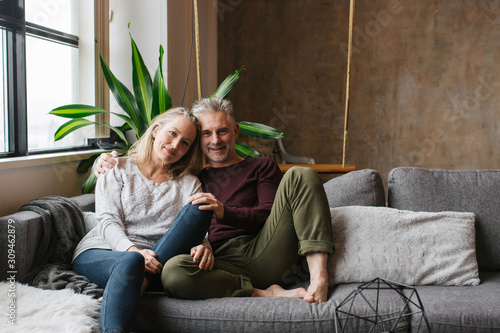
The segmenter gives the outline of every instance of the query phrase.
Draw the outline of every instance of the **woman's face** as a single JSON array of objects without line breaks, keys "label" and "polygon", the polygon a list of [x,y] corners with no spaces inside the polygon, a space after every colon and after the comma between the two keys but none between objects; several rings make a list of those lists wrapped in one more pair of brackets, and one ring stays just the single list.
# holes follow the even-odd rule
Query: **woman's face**
[{"label": "woman's face", "polygon": [[176,162],[181,159],[191,146],[196,138],[196,128],[189,120],[182,116],[177,116],[162,126],[155,129],[152,134],[154,138],[152,154],[153,161],[159,161],[164,164],[171,164]]}]

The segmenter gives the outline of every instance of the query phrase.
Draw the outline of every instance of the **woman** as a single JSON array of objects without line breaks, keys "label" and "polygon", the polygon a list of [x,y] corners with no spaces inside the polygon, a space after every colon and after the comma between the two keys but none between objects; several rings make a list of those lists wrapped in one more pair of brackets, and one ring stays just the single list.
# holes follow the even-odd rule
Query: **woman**
[{"label": "woman", "polygon": [[201,185],[196,175],[204,164],[199,142],[200,125],[197,119],[183,108],[175,108],[156,117],[146,132],[129,150],[128,157],[118,158],[117,165],[99,178],[96,187],[96,216],[99,222],[81,241],[74,252],[73,271],[84,276],[104,289],[101,311],[102,332],[126,332],[130,330],[136,317],[139,298],[145,289],[162,290],[160,280],[163,264],[172,257],[181,253],[191,253],[193,260],[200,260],[200,269],[212,269],[213,263],[210,245],[204,238],[210,224],[212,212],[199,210],[197,206],[186,204],[188,197],[201,191]]}]

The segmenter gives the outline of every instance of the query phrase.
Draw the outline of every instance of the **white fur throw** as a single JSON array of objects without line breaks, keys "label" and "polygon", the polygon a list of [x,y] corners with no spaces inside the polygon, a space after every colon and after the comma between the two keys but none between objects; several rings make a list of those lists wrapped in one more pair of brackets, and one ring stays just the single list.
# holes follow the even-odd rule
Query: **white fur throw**
[{"label": "white fur throw", "polygon": [[475,217],[473,213],[450,212],[441,212],[437,213],[404,211],[391,208],[379,207],[350,206],[348,207],[331,208],[335,253],[328,258],[329,283],[333,284],[355,282],[368,282],[376,278],[381,278],[409,285],[479,285],[479,278],[475,244]]},{"label": "white fur throw", "polygon": [[96,332],[100,331],[99,322],[99,310],[100,306],[96,300],[89,296],[74,293],[73,291],[67,289],[59,290],[45,290],[17,283],[4,282],[0,282],[0,305],[1,309],[0,328],[0,332],[38,332],[42,333],[65,332],[77,332],[81,333]]}]

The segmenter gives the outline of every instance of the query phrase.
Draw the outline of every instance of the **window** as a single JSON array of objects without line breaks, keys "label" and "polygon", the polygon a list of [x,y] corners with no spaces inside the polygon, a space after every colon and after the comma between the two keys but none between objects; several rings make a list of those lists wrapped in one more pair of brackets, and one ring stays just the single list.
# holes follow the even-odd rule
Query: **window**
[{"label": "window", "polygon": [[[81,1],[67,0],[0,0],[0,26],[2,46],[0,56],[2,67],[0,72],[2,76],[0,99],[3,110],[0,122],[0,156],[20,156],[36,153],[90,148],[87,138],[94,136],[94,128],[76,131],[58,142],[54,142],[53,136],[57,128],[68,120],[47,114],[51,109],[66,104],[81,103],[80,88],[80,61],[84,61],[80,56],[78,31],[80,16]],[[94,82],[87,82],[83,88],[94,90]],[[84,3],[93,5],[93,1],[85,1]],[[93,27],[93,22],[88,22],[87,26]]]}]

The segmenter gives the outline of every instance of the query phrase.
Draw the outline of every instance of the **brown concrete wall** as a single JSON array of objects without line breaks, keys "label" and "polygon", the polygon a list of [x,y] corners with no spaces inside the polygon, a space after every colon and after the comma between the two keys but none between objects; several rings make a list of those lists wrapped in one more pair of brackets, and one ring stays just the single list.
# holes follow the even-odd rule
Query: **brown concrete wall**
[{"label": "brown concrete wall", "polygon": [[[429,168],[500,168],[500,136],[500,0],[484,1],[454,0],[357,0],[355,9],[349,128],[346,163],[356,164],[358,169],[372,168],[380,171],[385,180],[391,168],[399,166],[417,166]],[[263,122],[281,129],[290,137],[284,142],[287,149],[292,154],[312,156],[318,163],[341,163],[343,133],[349,0],[219,0],[218,34],[218,75],[220,80],[243,64],[247,68],[229,97],[234,102],[238,120]]]}]

